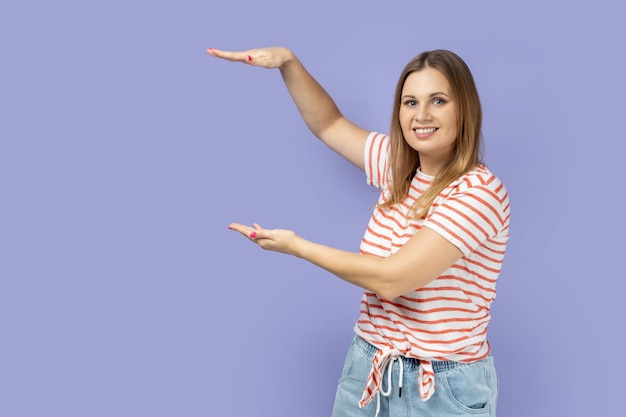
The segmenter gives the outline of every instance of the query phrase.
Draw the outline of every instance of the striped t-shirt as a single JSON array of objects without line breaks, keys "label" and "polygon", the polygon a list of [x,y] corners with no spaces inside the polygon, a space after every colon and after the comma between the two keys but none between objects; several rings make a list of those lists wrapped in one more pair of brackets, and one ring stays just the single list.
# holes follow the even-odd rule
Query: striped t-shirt
[{"label": "striped t-shirt", "polygon": [[[397,252],[421,227],[428,227],[462,250],[463,256],[439,277],[425,286],[390,300],[368,291],[362,296],[360,317],[354,329],[358,335],[378,348],[360,405],[367,405],[379,389],[382,381],[381,373],[393,357],[404,356],[421,360],[418,385],[422,400],[427,400],[435,391],[432,360],[471,362],[485,358],[491,353],[486,336],[490,315],[490,305],[496,294],[496,281],[500,271],[509,234],[509,204],[508,193],[501,181],[482,164],[452,183],[438,195],[425,218],[414,219],[408,214],[414,202],[430,185],[434,178],[418,170],[413,178],[408,196],[402,204],[384,209],[375,208],[361,243],[360,253],[385,257]],[[390,142],[388,136],[372,132],[366,141],[365,168],[368,183],[382,190],[378,203],[388,198],[390,173],[389,162]]]}]

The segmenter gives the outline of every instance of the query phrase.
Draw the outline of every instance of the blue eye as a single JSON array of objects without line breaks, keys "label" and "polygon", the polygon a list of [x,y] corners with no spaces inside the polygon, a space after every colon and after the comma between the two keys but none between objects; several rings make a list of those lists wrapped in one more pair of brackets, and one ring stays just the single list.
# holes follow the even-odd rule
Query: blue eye
[{"label": "blue eye", "polygon": [[433,103],[437,105],[441,105],[446,103],[446,101],[440,98],[435,98],[433,101]]},{"label": "blue eye", "polygon": [[410,106],[414,106],[416,105],[416,101],[411,99],[404,101],[404,103],[405,105]]}]

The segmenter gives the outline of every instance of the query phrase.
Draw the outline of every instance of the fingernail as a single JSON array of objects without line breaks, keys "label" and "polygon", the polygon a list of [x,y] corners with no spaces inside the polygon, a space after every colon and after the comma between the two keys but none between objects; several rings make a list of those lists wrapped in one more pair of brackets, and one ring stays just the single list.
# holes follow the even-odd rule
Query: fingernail
[{"label": "fingernail", "polygon": [[213,50],[216,48],[207,48],[207,50]]},{"label": "fingernail", "polygon": [[251,232],[250,235],[251,238],[255,238],[257,235],[257,233],[255,232]]},{"label": "fingernail", "polygon": [[247,55],[247,57],[248,61],[252,61],[252,57],[249,55]]},{"label": "fingernail", "polygon": [[230,226],[227,227],[229,228],[227,229],[232,230],[232,227]]}]

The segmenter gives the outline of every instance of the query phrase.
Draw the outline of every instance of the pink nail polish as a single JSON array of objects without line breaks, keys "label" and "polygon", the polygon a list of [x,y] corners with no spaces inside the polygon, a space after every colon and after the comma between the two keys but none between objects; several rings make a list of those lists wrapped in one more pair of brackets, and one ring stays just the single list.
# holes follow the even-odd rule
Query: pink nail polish
[{"label": "pink nail polish", "polygon": [[229,228],[227,229],[232,230],[232,227],[230,226],[227,227]]},{"label": "pink nail polish", "polygon": [[251,232],[250,235],[251,238],[255,238],[257,235],[257,233],[255,232]]},{"label": "pink nail polish", "polygon": [[247,55],[247,57],[248,61],[252,61],[252,57],[249,55]]}]

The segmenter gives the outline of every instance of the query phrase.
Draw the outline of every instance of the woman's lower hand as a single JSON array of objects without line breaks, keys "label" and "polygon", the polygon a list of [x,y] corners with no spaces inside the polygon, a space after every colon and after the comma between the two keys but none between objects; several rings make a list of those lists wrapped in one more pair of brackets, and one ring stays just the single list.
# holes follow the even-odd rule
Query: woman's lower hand
[{"label": "woman's lower hand", "polygon": [[229,229],[238,232],[259,246],[263,249],[292,255],[296,255],[296,244],[299,237],[296,233],[290,230],[280,229],[264,229],[258,224],[254,223],[252,227],[236,223],[229,224]]},{"label": "woman's lower hand", "polygon": [[240,62],[255,66],[266,68],[279,68],[294,57],[290,50],[282,47],[270,47],[268,48],[255,49],[246,51],[224,51],[213,48],[208,48],[207,51],[212,56],[234,62]]}]

